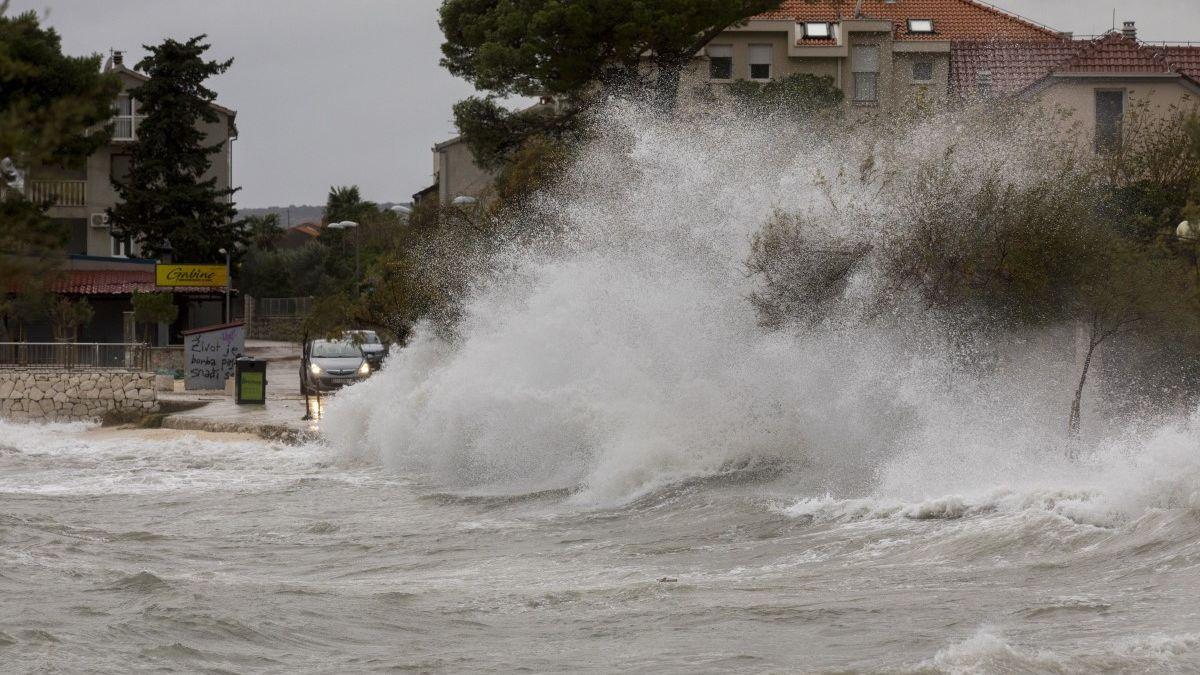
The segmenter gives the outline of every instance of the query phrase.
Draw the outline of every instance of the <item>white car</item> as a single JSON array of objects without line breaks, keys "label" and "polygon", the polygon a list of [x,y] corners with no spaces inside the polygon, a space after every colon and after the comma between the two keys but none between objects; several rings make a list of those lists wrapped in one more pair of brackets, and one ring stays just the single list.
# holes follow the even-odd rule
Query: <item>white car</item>
[{"label": "white car", "polygon": [[389,346],[380,339],[374,330],[354,330],[344,332],[342,336],[344,340],[352,342],[358,345],[362,352],[363,356],[372,370],[378,370],[389,352]]}]

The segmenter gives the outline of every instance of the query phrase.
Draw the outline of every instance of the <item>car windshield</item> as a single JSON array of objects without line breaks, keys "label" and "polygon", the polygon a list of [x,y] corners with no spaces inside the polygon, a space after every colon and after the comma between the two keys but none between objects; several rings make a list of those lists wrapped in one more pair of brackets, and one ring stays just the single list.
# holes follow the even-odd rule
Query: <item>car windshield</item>
[{"label": "car windshield", "polygon": [[311,357],[318,358],[357,358],[361,357],[361,352],[358,346],[346,341],[318,341],[313,343],[311,353]]},{"label": "car windshield", "polygon": [[380,344],[380,340],[374,331],[354,331],[346,334],[347,339],[363,344]]}]

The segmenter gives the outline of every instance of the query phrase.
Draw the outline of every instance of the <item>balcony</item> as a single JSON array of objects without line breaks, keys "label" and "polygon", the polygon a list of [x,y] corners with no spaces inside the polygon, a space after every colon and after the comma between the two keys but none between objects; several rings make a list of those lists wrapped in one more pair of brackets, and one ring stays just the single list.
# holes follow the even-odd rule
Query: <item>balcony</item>
[{"label": "balcony", "polygon": [[61,207],[82,207],[87,205],[87,180],[32,180],[27,182],[26,191],[26,198],[34,202],[50,202],[52,206]]},{"label": "balcony", "polygon": [[126,115],[119,115],[112,118],[112,141],[135,141],[137,138],[136,134],[137,130],[137,122],[140,121],[140,116]]}]

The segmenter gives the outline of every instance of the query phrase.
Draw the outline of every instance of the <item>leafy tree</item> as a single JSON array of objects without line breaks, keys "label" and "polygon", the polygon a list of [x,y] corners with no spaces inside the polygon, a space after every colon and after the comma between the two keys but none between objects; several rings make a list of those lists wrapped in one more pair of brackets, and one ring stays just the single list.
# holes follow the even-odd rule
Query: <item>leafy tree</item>
[{"label": "leafy tree", "polygon": [[278,213],[270,213],[263,216],[249,216],[243,222],[245,235],[251,248],[266,251],[275,250],[284,233],[280,226]]},{"label": "leafy tree", "polygon": [[843,92],[837,88],[832,77],[807,74],[792,74],[769,82],[741,80],[731,83],[728,87],[728,91],[740,105],[752,113],[803,117],[822,111],[837,110],[845,98]]},{"label": "leafy tree", "polygon": [[369,214],[378,211],[378,207],[373,203],[362,199],[357,185],[351,186],[331,187],[327,199],[325,210],[325,222],[332,223],[347,221],[357,222]]},{"label": "leafy tree", "polygon": [[1164,234],[1170,235],[1177,224],[1189,215],[1188,206],[1200,197],[1200,115],[1193,111],[1178,111],[1165,116],[1144,102],[1135,107],[1128,116],[1121,142],[1114,152],[1101,156],[1101,171],[1109,192],[1108,201],[1109,215],[1127,236],[1148,243]]},{"label": "leafy tree", "polygon": [[235,250],[245,237],[241,227],[235,220],[236,210],[231,198],[237,188],[218,188],[215,177],[205,178],[212,166],[212,156],[221,150],[221,143],[205,145],[205,134],[199,124],[219,122],[220,116],[210,107],[217,95],[205,86],[206,79],[226,72],[233,61],[207,61],[202,57],[209,47],[203,34],[182,43],[171,38],[156,46],[146,46],[150,54],[136,65],[151,79],[131,92],[146,117],[139,123],[138,138],[132,149],[127,183],[113,182],[123,201],[108,211],[115,232],[131,236],[147,255],[158,258],[171,249],[175,259],[190,262],[224,262],[219,249]]},{"label": "leafy tree", "polygon": [[75,300],[60,295],[54,297],[50,302],[48,308],[48,314],[53,330],[55,339],[61,341],[76,340],[79,326],[90,322],[94,314],[94,310],[85,297]]},{"label": "leafy tree", "polygon": [[[725,29],[780,4],[779,0],[517,0],[508,3],[489,0],[445,0],[440,10],[440,24],[445,36],[442,66],[490,94],[489,98],[470,98],[455,105],[455,121],[482,166],[496,168],[531,135],[555,139],[577,131],[577,118],[604,89],[637,93],[651,89],[659,106],[673,105],[681,72],[699,50]],[[512,113],[497,105],[491,96],[554,97],[556,106]]]},{"label": "leafy tree", "polygon": [[[7,17],[4,2],[0,9],[0,159],[9,158],[19,171],[48,165],[78,163],[108,139],[100,126],[112,116],[112,105],[121,85],[114,75],[100,73],[100,56],[73,57],[62,54],[60,36],[51,28],[42,28],[33,11]],[[35,279],[43,279],[62,260],[61,250],[68,236],[64,228],[53,225],[45,215],[46,205],[30,203],[19,191],[0,184],[0,290],[22,286],[32,292]],[[5,177],[16,182],[16,173]]]},{"label": "leafy tree", "polygon": [[132,297],[132,303],[134,315],[134,321],[145,325],[145,342],[150,344],[152,325],[160,323],[171,324],[177,319],[179,310],[171,293],[143,293],[135,292]]}]

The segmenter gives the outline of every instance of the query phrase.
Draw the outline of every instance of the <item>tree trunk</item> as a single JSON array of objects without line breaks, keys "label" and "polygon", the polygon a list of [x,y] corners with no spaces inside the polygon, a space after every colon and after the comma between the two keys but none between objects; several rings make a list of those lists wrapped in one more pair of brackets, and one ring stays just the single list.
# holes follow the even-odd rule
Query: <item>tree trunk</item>
[{"label": "tree trunk", "polygon": [[1094,352],[1098,344],[1093,336],[1089,336],[1089,344],[1071,408],[1068,426],[1069,435],[1073,438],[1079,437],[1081,422],[1081,401],[1083,393]]}]

